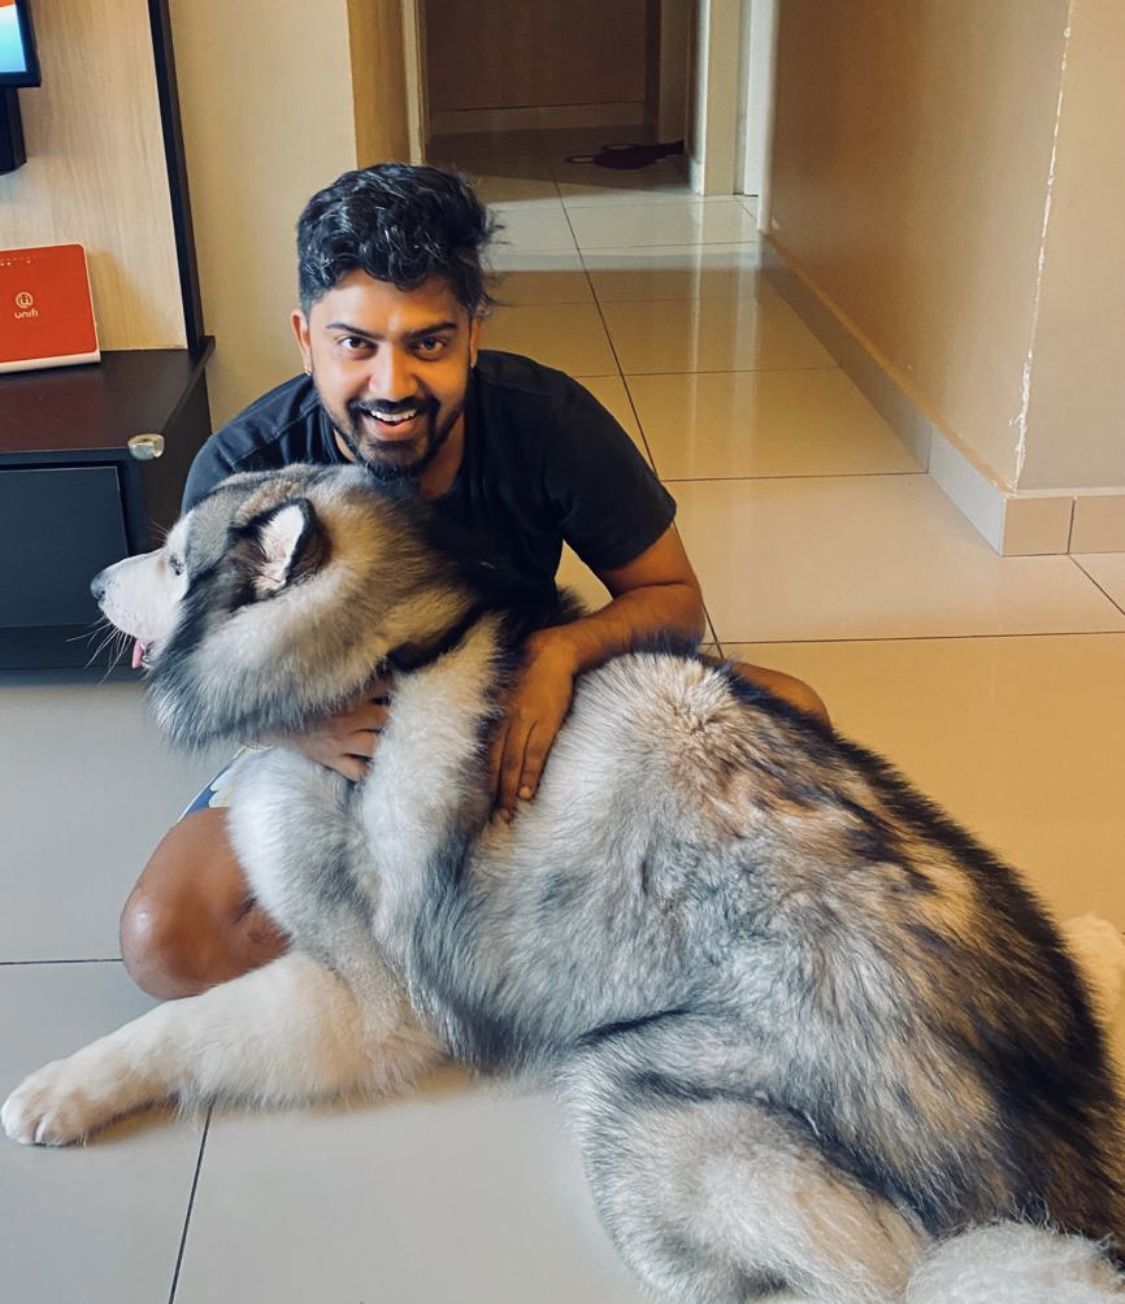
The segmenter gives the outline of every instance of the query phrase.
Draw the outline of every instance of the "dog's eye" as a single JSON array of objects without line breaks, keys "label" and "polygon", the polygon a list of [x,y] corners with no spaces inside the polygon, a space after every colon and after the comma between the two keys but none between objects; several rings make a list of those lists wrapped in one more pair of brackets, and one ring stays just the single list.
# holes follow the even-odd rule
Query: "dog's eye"
[{"label": "dog's eye", "polygon": [[174,556],[169,556],[168,560],[168,564],[173,574],[177,576],[182,575],[184,568],[184,564],[182,560]]}]

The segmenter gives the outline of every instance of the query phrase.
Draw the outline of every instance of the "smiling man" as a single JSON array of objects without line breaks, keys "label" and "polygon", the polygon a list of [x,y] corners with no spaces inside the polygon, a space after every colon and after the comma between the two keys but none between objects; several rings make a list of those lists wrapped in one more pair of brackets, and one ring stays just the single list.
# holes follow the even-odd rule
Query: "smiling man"
[{"label": "smiling man", "polygon": [[[613,600],[602,610],[529,639],[523,669],[491,742],[491,772],[498,812],[509,820],[534,795],[552,743],[569,709],[576,675],[640,639],[672,629],[697,639],[705,626],[700,588],[672,524],[676,505],[616,420],[578,382],[524,357],[480,349],[480,336],[490,303],[481,259],[493,232],[487,212],[461,177],[435,168],[387,164],[345,174],[310,200],[298,224],[300,306],[291,317],[305,371],[255,402],[208,441],[191,468],[184,500],[185,511],[233,472],[274,468],[294,462],[360,462],[379,479],[401,482],[431,504],[434,518],[480,562],[522,584],[551,585],[566,541],[605,584]],[[192,994],[272,959],[286,942],[252,899],[227,836],[221,791],[237,781],[237,762],[196,799],[153,854],[122,914],[122,951],[131,974],[144,989],[163,997]],[[376,748],[394,685],[375,679],[364,699],[305,736],[276,740],[357,782]],[[824,711],[812,689],[778,672],[743,666],[742,671],[806,709]]]}]

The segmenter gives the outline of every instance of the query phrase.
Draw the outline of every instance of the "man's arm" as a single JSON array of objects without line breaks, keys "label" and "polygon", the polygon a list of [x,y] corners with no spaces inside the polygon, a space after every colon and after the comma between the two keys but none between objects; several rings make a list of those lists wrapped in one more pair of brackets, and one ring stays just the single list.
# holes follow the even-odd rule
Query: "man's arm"
[{"label": "man's arm", "polygon": [[705,619],[700,587],[675,529],[671,525],[657,541],[626,566],[597,573],[613,597],[607,607],[567,625],[541,630],[526,642],[527,663],[493,739],[491,765],[498,810],[508,819],[515,812],[518,800],[529,800],[534,796],[547,755],[571,705],[575,676],[649,636],[673,629],[691,638],[703,637]]}]

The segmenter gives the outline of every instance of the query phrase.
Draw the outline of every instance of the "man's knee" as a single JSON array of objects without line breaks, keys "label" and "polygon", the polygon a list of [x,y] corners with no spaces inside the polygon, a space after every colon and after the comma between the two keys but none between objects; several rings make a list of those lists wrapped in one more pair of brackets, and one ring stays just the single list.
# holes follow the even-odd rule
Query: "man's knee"
[{"label": "man's knee", "polygon": [[138,887],[132,893],[123,909],[120,921],[120,946],[125,967],[138,986],[150,994],[165,1000],[197,993],[207,985],[198,934],[182,911]]},{"label": "man's knee", "polygon": [[832,723],[825,703],[816,691],[807,683],[799,679],[787,676],[788,682],[785,695],[788,700],[804,712],[817,718],[826,724]]},{"label": "man's knee", "polygon": [[772,693],[826,724],[831,723],[827,708],[817,692],[807,683],[786,673],[746,663],[735,663],[733,669],[743,677],[757,683]]}]

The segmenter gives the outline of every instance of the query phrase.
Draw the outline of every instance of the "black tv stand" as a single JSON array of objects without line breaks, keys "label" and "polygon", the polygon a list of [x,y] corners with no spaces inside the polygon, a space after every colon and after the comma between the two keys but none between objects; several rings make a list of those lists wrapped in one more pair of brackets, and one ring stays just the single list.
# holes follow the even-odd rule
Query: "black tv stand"
[{"label": "black tv stand", "polygon": [[109,351],[98,364],[0,376],[0,670],[83,667],[91,650],[80,638],[98,617],[88,584],[96,572],[121,557],[150,550],[178,516],[183,484],[193,456],[211,432],[204,367],[214,342],[206,336],[196,349]]}]

